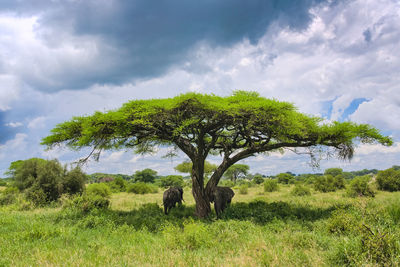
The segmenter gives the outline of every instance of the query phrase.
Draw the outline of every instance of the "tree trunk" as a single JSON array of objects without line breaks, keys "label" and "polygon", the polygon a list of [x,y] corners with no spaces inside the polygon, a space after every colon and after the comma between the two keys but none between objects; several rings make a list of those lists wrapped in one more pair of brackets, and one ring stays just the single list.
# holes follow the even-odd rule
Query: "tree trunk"
[{"label": "tree trunk", "polygon": [[197,217],[203,218],[208,217],[211,212],[211,208],[209,199],[204,187],[204,159],[203,161],[197,162],[193,162],[192,173],[192,191],[196,204],[196,210],[195,212]]}]

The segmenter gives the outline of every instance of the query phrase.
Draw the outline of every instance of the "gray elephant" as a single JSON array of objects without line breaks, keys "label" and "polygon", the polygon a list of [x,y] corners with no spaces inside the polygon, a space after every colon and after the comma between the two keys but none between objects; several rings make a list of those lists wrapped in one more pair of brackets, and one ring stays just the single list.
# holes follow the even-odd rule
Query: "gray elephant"
[{"label": "gray elephant", "polygon": [[219,218],[221,214],[227,206],[231,203],[231,200],[234,196],[235,195],[232,189],[228,187],[219,187],[217,186],[213,192],[212,192],[210,201],[215,203],[214,204],[214,208],[218,219]]},{"label": "gray elephant", "polygon": [[179,203],[179,205],[182,205],[183,197],[183,189],[180,187],[170,187],[170,188],[166,190],[163,194],[163,199],[164,213],[167,215],[171,208],[176,206],[176,203]]}]

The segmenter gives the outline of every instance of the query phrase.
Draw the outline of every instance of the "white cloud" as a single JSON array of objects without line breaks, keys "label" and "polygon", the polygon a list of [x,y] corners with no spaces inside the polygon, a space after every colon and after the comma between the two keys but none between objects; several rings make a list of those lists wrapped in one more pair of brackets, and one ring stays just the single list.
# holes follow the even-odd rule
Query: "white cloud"
[{"label": "white cloud", "polygon": [[30,121],[28,124],[28,128],[32,129],[43,128],[45,125],[46,117],[42,116],[35,118],[31,120]]},{"label": "white cloud", "polygon": [[16,128],[24,125],[20,122],[11,122],[4,125],[12,128]]}]

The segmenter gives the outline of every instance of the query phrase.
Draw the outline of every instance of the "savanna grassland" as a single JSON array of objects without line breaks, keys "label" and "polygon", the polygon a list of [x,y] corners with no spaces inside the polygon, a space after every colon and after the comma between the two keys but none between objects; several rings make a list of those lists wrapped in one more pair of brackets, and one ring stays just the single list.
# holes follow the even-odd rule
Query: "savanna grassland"
[{"label": "savanna grassland", "polygon": [[63,198],[51,207],[33,209],[23,203],[0,206],[0,266],[342,266],[346,265],[361,266],[398,266],[400,261],[400,192],[378,192],[374,198],[359,197],[355,198],[346,197],[344,190],[327,193],[320,193],[312,190],[310,196],[294,196],[290,193],[294,185],[280,185],[278,192],[264,192],[262,185],[248,188],[248,194],[242,194],[236,189],[232,204],[224,213],[222,219],[216,221],[214,213],[211,219],[201,220],[193,216],[194,210],[194,201],[189,188],[184,188],[184,205],[171,211],[167,217],[162,210],[162,189],[157,193],[141,195],[129,193],[116,193],[111,196],[111,205],[109,209],[95,209],[88,211],[83,211],[67,204],[70,200]]}]

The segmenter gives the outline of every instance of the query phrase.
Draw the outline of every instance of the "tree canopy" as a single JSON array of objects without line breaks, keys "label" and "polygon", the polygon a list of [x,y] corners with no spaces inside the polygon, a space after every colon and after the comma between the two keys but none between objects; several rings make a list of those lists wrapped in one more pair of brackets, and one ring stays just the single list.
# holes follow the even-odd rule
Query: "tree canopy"
[{"label": "tree canopy", "polygon": [[248,165],[244,164],[235,164],[231,166],[225,171],[224,176],[226,177],[235,183],[237,179],[241,178],[247,175],[250,168]]},{"label": "tree canopy", "polygon": [[[92,152],[87,156],[97,159],[103,150],[134,148],[137,153],[152,152],[156,146],[167,145],[184,152],[192,162],[192,190],[196,203],[196,213],[201,217],[207,216],[211,211],[209,199],[212,191],[216,187],[224,172],[232,165],[255,154],[285,149],[308,148],[312,160],[317,159],[320,152],[343,159],[352,159],[354,147],[358,142],[367,143],[380,143],[384,145],[391,145],[393,140],[380,134],[378,130],[366,124],[357,124],[350,122],[339,122],[323,123],[321,118],[299,113],[292,104],[262,97],[257,92],[236,91],[231,96],[223,97],[209,94],[189,93],[166,99],[133,100],[126,103],[119,109],[106,112],[97,112],[89,116],[74,117],[69,121],[59,124],[52,130],[50,135],[43,139],[42,143],[50,148],[58,144],[63,144],[73,149],[92,148]],[[222,161],[215,171],[206,185],[204,185],[204,161],[210,153],[222,155]]]},{"label": "tree canopy", "polygon": [[[189,175],[192,171],[193,166],[192,162],[188,161],[185,161],[181,163],[174,167],[175,170],[182,173],[189,173]],[[204,174],[207,175],[208,175],[215,171],[217,167],[216,165],[211,163],[207,161],[205,161],[204,164]]]}]

